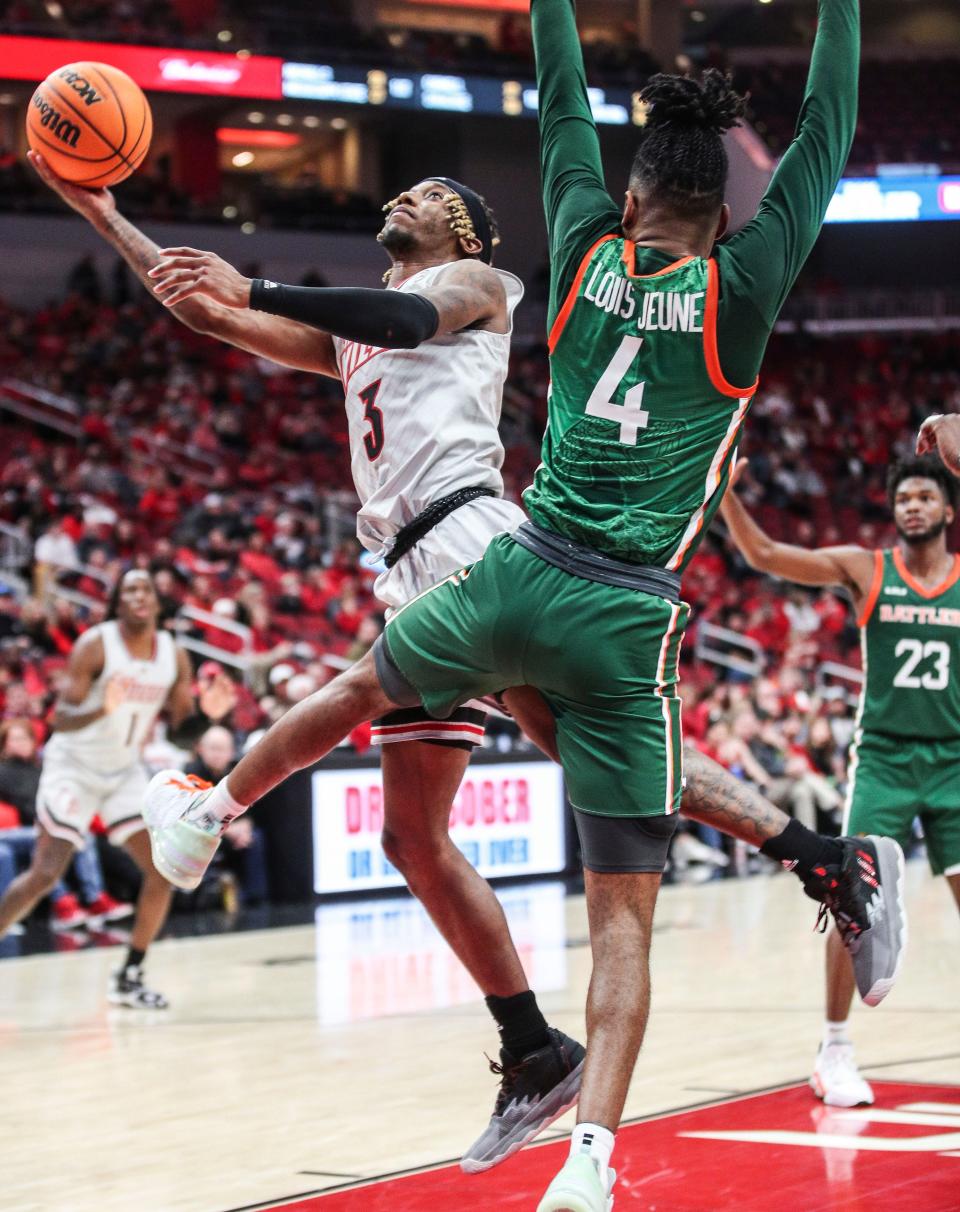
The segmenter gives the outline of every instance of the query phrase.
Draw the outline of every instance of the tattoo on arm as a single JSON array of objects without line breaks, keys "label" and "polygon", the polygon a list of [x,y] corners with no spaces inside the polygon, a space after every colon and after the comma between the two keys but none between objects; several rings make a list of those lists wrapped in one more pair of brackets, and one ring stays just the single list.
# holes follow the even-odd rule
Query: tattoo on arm
[{"label": "tattoo on arm", "polygon": [[[99,228],[101,234],[121,255],[153,297],[153,280],[148,277],[148,272],[158,264],[160,250],[157,245],[119,213],[113,212]],[[194,297],[174,306],[170,309],[177,318],[190,327],[197,327],[210,318],[212,306],[201,297]]]},{"label": "tattoo on arm", "polygon": [[681,805],[682,815],[713,827],[758,848],[765,842],[780,835],[789,823],[789,817],[751,787],[736,778],[717,763],[695,749],[687,748],[684,755],[686,782]]}]

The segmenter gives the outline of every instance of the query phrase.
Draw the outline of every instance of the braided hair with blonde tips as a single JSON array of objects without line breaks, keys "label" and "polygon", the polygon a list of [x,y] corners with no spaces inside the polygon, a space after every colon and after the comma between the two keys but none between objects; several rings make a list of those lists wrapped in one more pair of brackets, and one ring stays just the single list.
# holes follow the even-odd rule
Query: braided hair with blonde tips
[{"label": "braided hair with blonde tips", "polygon": [[729,164],[722,135],[738,124],[745,111],[745,99],[734,90],[729,77],[714,69],[708,69],[700,80],[685,76],[656,74],[639,93],[647,114],[629,178],[631,188],[645,193],[671,208],[679,218],[695,219],[714,214],[723,204]]}]

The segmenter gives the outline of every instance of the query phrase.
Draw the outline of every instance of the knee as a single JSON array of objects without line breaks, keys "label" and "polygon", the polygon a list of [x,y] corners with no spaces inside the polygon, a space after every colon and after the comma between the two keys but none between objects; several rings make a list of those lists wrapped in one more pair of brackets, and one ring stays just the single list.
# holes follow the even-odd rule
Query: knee
[{"label": "knee", "polygon": [[434,838],[431,834],[410,833],[410,831],[396,832],[388,827],[382,831],[381,840],[384,853],[392,865],[409,879],[427,873],[438,864],[442,855],[444,838]]}]

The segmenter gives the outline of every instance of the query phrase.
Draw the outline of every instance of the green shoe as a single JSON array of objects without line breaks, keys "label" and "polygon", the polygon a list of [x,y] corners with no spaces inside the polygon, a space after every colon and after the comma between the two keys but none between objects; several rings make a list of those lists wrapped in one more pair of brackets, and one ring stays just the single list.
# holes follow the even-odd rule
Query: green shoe
[{"label": "green shoe", "polygon": [[616,1175],[614,1170],[608,1168],[606,1185],[602,1182],[597,1165],[587,1153],[570,1156],[559,1173],[552,1181],[538,1207],[537,1212],[612,1212],[614,1202],[612,1193]]}]

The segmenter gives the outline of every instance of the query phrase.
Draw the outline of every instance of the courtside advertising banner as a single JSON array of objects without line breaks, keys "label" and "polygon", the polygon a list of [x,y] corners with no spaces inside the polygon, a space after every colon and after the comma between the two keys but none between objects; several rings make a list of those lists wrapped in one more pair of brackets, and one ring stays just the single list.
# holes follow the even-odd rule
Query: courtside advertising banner
[{"label": "courtside advertising banner", "polygon": [[[455,799],[450,824],[451,838],[468,860],[486,879],[563,872],[567,862],[562,772],[557,765],[546,761],[473,764],[468,770]],[[383,854],[380,839],[383,823],[383,794],[379,767],[353,769],[319,769],[312,776],[313,806],[314,886],[318,895],[405,886],[405,881]]]}]

